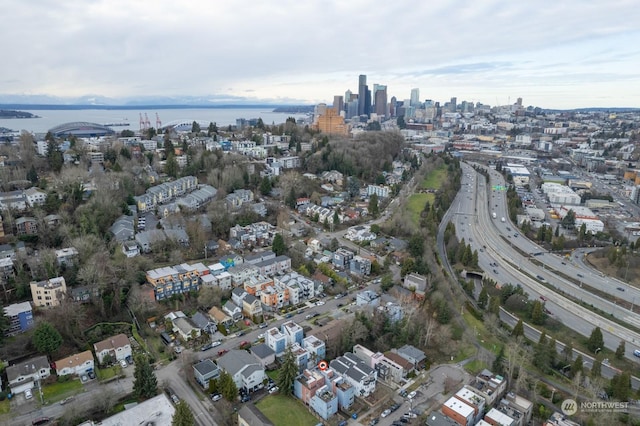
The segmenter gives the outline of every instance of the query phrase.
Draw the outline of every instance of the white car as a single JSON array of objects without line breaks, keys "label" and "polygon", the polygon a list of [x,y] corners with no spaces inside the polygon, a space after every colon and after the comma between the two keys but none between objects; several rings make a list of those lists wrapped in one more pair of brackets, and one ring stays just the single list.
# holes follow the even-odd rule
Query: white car
[{"label": "white car", "polygon": [[120,359],[120,364],[122,368],[127,368],[128,366],[128,362],[127,364],[126,360],[122,359],[121,361]]},{"label": "white car", "polygon": [[217,347],[217,346],[221,345],[222,342],[220,340],[216,340],[218,341],[215,341],[211,343],[211,347]]},{"label": "white car", "polygon": [[325,302],[323,301],[320,301],[316,302],[316,304],[317,306],[321,306],[325,304]]},{"label": "white car", "polygon": [[413,391],[411,392],[407,395],[408,400],[409,399],[413,399],[417,394],[417,392],[415,391]]},{"label": "white car", "polygon": [[272,394],[278,391],[279,389],[279,387],[277,386],[275,386],[268,390],[269,395],[270,394]]},{"label": "white car", "polygon": [[384,418],[391,414],[391,410],[389,409],[384,410],[381,414],[381,417]]},{"label": "white car", "polygon": [[24,393],[25,399],[31,399],[33,396],[32,391],[29,389],[25,390]]}]

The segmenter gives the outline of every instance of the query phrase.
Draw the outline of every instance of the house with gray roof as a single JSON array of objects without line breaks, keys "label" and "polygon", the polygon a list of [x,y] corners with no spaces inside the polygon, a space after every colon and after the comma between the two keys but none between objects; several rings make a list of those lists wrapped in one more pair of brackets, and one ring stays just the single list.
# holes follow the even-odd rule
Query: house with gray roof
[{"label": "house with gray roof", "polygon": [[396,349],[392,349],[391,351],[396,353],[401,356],[408,361],[412,363],[415,369],[420,369],[424,368],[426,357],[424,352],[411,345],[405,345],[400,348]]},{"label": "house with gray roof", "polygon": [[133,239],[135,234],[134,227],[134,220],[133,216],[127,216],[123,215],[118,218],[109,229],[112,234],[114,235],[114,239],[119,242],[124,242]]},{"label": "house with gray roof", "polygon": [[194,376],[197,382],[201,385],[203,389],[207,390],[209,387],[209,381],[212,379],[217,379],[220,374],[220,370],[216,364],[210,359],[205,359],[194,365],[193,364]]},{"label": "house with gray roof", "polygon": [[223,311],[231,317],[234,322],[236,322],[242,319],[243,315],[242,314],[242,309],[236,305],[236,304],[231,301],[227,301],[223,307]]},{"label": "house with gray roof", "polygon": [[244,389],[250,392],[257,390],[259,385],[261,385],[266,378],[264,367],[256,357],[244,350],[232,350],[218,359],[218,367],[224,371],[231,375],[238,389]]},{"label": "house with gray roof", "polygon": [[342,356],[335,359],[330,362],[330,368],[343,378],[355,388],[355,394],[361,397],[367,397],[376,390],[377,371],[369,366],[362,360],[349,351]]},{"label": "house with gray roof", "polygon": [[214,334],[217,330],[216,323],[213,321],[206,315],[201,312],[197,312],[191,316],[191,320],[195,326],[204,332],[208,334]]},{"label": "house with gray roof", "polygon": [[269,346],[263,343],[257,345],[250,348],[250,352],[256,357],[264,368],[275,363],[275,352]]},{"label": "house with gray roof", "polygon": [[48,360],[46,356],[39,356],[8,367],[6,369],[7,378],[9,382],[9,385],[13,394],[18,394],[31,389],[35,386],[35,382],[47,378],[51,373],[51,368]]}]

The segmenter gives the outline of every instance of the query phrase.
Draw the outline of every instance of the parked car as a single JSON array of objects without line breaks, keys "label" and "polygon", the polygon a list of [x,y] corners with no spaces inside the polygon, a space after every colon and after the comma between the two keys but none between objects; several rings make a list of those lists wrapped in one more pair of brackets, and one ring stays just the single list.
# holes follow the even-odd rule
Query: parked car
[{"label": "parked car", "polygon": [[133,360],[132,356],[128,356],[125,358],[126,362],[130,365],[133,365],[134,364],[134,360]]},{"label": "parked car", "polygon": [[203,346],[202,345],[201,351],[203,351],[203,352],[213,348],[213,347],[212,343],[208,343],[210,344],[207,344]]},{"label": "parked car", "polygon": [[32,391],[29,389],[25,390],[24,393],[25,399],[31,399],[33,396]]},{"label": "parked car", "polygon": [[386,409],[381,413],[381,417],[384,418],[385,418],[391,414],[391,410],[390,409]]},{"label": "parked car", "polygon": [[183,349],[181,346],[176,346],[174,347],[174,351],[177,355],[178,354],[182,353]]},{"label": "parked car", "polygon": [[48,424],[51,422],[51,418],[47,417],[40,417],[38,418],[33,420],[32,423],[33,426],[40,426]]},{"label": "parked car", "polygon": [[172,401],[176,404],[179,403],[180,400],[178,396],[172,393],[170,396]]},{"label": "parked car", "polygon": [[129,364],[128,364],[126,360],[122,359],[121,361],[120,359],[120,364],[122,368],[127,368]]},{"label": "parked car", "polygon": [[92,370],[90,370],[87,374],[89,378],[90,379],[92,380],[96,378],[96,375],[94,371]]},{"label": "parked car", "polygon": [[279,387],[277,386],[275,386],[271,388],[268,391],[269,394],[272,394],[278,391],[279,391]]},{"label": "parked car", "polygon": [[220,400],[222,398],[221,394],[213,394],[211,397],[212,401],[215,401],[213,402]]},{"label": "parked car", "polygon": [[228,349],[221,349],[223,350],[218,351],[218,356],[221,356],[227,353],[228,351]]},{"label": "parked car", "polygon": [[244,395],[241,400],[241,402],[247,402],[251,400],[251,399],[250,395]]},{"label": "parked car", "polygon": [[259,328],[263,329],[261,328],[265,328],[268,327],[268,323],[264,322],[260,324],[259,327]]},{"label": "parked car", "polygon": [[222,341],[220,340],[216,340],[218,341],[215,341],[211,343],[212,347],[216,347],[222,344]]}]

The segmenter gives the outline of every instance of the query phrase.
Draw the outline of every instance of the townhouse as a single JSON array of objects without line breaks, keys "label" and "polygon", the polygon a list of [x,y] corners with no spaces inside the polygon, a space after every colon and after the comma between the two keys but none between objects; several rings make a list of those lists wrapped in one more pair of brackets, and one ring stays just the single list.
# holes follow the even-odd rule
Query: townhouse
[{"label": "townhouse", "polygon": [[164,267],[146,271],[146,277],[147,283],[153,288],[154,294],[156,300],[162,300],[177,294],[180,294],[192,291],[198,291],[200,286],[200,271],[196,268],[187,264],[182,264],[172,267]]},{"label": "townhouse", "polygon": [[248,352],[243,350],[232,350],[217,359],[218,367],[229,374],[233,379],[238,389],[243,389],[250,393],[262,386],[267,377],[264,368],[256,358]]},{"label": "townhouse", "polygon": [[119,334],[103,340],[94,344],[94,350],[99,364],[103,364],[105,360],[105,357],[109,357],[114,361],[120,361],[132,356],[132,352],[131,343],[128,337],[124,334]]},{"label": "townhouse", "polygon": [[40,356],[31,358],[6,368],[6,374],[12,394],[19,394],[29,390],[33,389],[36,383],[49,377],[51,373],[51,368],[48,360],[46,356]]},{"label": "townhouse", "polygon": [[6,306],[3,309],[3,315],[8,318],[9,323],[5,333],[7,336],[11,336],[22,333],[33,327],[34,323],[31,303],[27,301],[27,302],[18,303]]},{"label": "townhouse", "polygon": [[58,376],[71,375],[81,375],[93,370],[94,368],[94,359],[91,351],[89,350],[55,361],[54,365]]},{"label": "townhouse", "polygon": [[355,394],[364,397],[368,396],[375,391],[377,375],[376,371],[367,365],[352,353],[348,352],[343,355],[331,361],[330,366],[336,373],[340,375],[355,388]]}]

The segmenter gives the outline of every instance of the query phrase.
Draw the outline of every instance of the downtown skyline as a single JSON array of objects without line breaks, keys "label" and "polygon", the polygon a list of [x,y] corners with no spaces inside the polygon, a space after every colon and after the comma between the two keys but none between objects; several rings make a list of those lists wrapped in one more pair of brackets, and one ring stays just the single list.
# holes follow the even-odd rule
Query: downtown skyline
[{"label": "downtown skyline", "polygon": [[134,100],[198,98],[201,103],[232,104],[252,103],[295,104],[331,103],[334,95],[359,92],[358,75],[366,73],[369,84],[387,85],[387,98],[408,99],[413,88],[420,88],[421,100],[445,101],[451,98],[503,106],[522,96],[526,105],[563,109],[590,107],[640,107],[640,51],[637,47],[640,31],[635,24],[640,14],[635,2],[624,0],[610,4],[591,4],[574,0],[562,2],[541,1],[533,5],[503,1],[460,2],[431,5],[402,1],[303,2],[268,0],[247,8],[246,3],[193,1],[178,8],[171,2],[50,0],[27,2],[5,0],[11,17],[0,31],[7,63],[0,74],[0,103],[63,103],[81,99],[87,103],[121,104]]}]

